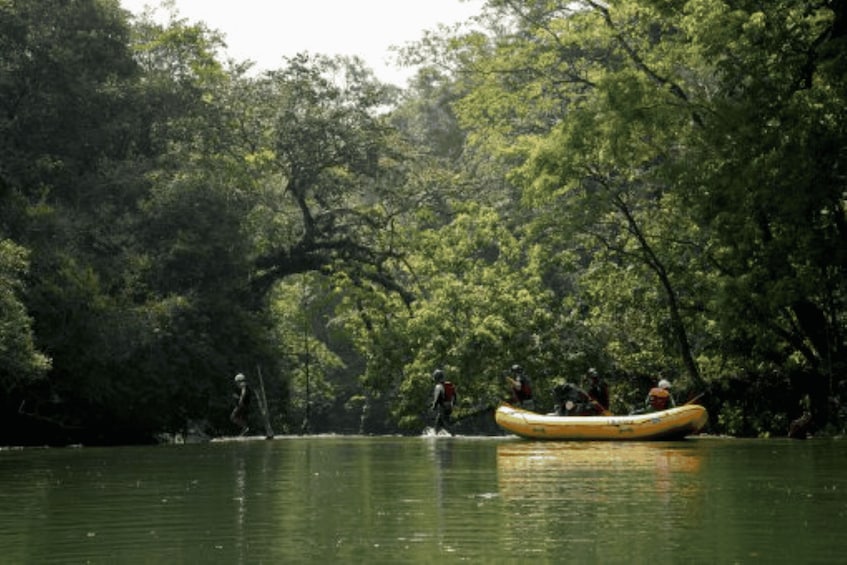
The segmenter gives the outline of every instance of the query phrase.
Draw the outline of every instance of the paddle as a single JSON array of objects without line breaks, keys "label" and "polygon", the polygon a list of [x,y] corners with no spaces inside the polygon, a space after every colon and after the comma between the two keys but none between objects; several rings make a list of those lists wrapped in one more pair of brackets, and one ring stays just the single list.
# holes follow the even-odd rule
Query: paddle
[{"label": "paddle", "polygon": [[706,394],[705,391],[704,391],[695,396],[686,402],[681,406],[683,406],[695,403],[697,401],[701,398]]},{"label": "paddle", "polygon": [[597,410],[601,416],[609,416],[613,414],[590,395],[588,392],[581,388],[575,387],[576,390],[589,400],[589,401]]},{"label": "paddle", "polygon": [[[466,409],[462,409],[455,407],[453,413],[450,418],[449,424],[451,427],[450,433],[452,434],[452,427],[464,420],[485,414],[487,412],[493,412],[500,403],[505,402],[498,399],[494,405],[490,400],[476,405]],[[434,417],[431,409],[420,413],[420,417],[425,423],[426,428],[433,427],[431,423]]]},{"label": "paddle", "polygon": [[254,391],[257,398],[260,411],[263,418],[263,421],[266,433],[266,439],[273,439],[274,433],[271,426],[264,384],[260,365],[257,365],[257,374],[259,382],[259,390]]},{"label": "paddle", "polygon": [[594,406],[600,410],[600,414],[598,415],[605,416],[611,416],[612,412],[609,410],[605,408],[598,402],[592,398],[589,397],[589,398]]},{"label": "paddle", "polygon": [[611,411],[606,408],[595,399],[589,394],[585,390],[579,389],[591,403],[599,411],[599,415],[604,416],[608,416],[612,415]]},{"label": "paddle", "polygon": [[456,423],[466,419],[474,417],[482,414],[489,411],[492,411],[497,407],[488,403],[483,405],[478,405],[469,409],[468,411],[465,411],[460,415],[451,418],[452,423]]}]

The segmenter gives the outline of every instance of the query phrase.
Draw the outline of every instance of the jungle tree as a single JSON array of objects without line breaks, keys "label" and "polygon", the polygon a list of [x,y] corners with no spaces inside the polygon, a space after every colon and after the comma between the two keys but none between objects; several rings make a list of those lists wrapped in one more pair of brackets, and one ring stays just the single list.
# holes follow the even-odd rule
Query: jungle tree
[{"label": "jungle tree", "polygon": [[[131,103],[131,87],[138,71],[129,46],[129,30],[124,13],[114,1],[59,2],[46,0],[29,2],[5,2],[0,7],[0,57],[2,61],[0,137],[0,192],[3,235],[27,249],[30,265],[23,305],[32,317],[35,346],[52,359],[52,369],[45,380],[8,398],[30,416],[22,421],[34,426],[48,421],[58,435],[85,427],[83,421],[116,390],[105,367],[117,352],[126,312],[120,293],[112,292],[123,275],[126,245],[131,239],[124,230],[142,185],[133,179],[126,159],[135,148],[137,115]],[[25,439],[28,427],[17,426]]]},{"label": "jungle tree", "polygon": [[608,3],[493,0],[487,4],[497,17],[489,34],[470,34],[452,59],[471,89],[456,108],[471,141],[520,164],[511,179],[525,187],[525,202],[537,210],[534,226],[552,251],[579,267],[576,291],[587,320],[602,321],[604,312],[665,312],[660,318],[617,317],[637,322],[607,343],[611,346],[624,335],[637,338],[629,349],[630,367],[645,344],[657,354],[646,368],[677,359],[695,385],[705,365],[709,379],[749,373],[764,379],[763,365],[788,371],[795,364],[827,378],[843,356],[843,149],[843,63],[844,6],[828,2],[776,2],[763,12],[758,3],[624,1]]}]

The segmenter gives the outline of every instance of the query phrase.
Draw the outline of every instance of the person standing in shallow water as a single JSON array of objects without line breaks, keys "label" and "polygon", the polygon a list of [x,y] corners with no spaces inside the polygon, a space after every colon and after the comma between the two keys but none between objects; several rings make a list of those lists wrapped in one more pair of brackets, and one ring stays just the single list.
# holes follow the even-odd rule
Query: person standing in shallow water
[{"label": "person standing in shallow water", "polygon": [[444,372],[440,369],[433,370],[432,378],[435,384],[433,391],[433,399],[430,410],[436,413],[434,425],[434,429],[436,434],[442,429],[447,431],[451,436],[453,434],[449,428],[450,418],[456,397],[455,386],[450,382],[445,380]]},{"label": "person standing in shallow water", "polygon": [[235,376],[234,381],[239,390],[236,394],[237,403],[230,416],[230,420],[240,428],[240,435],[245,435],[249,430],[248,423],[248,419],[251,400],[251,392],[245,376],[241,373]]}]

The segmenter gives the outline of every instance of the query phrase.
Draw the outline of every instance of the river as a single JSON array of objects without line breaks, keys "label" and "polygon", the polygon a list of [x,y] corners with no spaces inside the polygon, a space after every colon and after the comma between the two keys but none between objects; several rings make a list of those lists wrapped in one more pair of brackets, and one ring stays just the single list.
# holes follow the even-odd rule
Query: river
[{"label": "river", "polygon": [[413,562],[554,563],[838,563],[847,560],[847,440],[746,440],[702,437],[668,443],[536,442],[507,437],[383,437],[311,436],[138,447],[0,450],[0,554],[4,563],[408,563]]}]

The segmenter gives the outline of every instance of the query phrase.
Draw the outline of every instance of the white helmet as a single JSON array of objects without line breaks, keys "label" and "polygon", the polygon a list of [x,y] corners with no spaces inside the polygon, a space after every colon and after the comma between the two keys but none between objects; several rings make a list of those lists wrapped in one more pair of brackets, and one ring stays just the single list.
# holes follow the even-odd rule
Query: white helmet
[{"label": "white helmet", "polygon": [[235,382],[238,383],[244,382],[246,379],[246,378],[242,373],[238,373],[234,378]]},{"label": "white helmet", "polygon": [[671,383],[666,379],[661,379],[658,383],[658,387],[664,389],[670,389],[671,387]]}]

